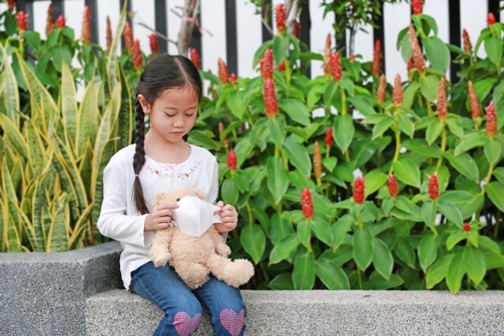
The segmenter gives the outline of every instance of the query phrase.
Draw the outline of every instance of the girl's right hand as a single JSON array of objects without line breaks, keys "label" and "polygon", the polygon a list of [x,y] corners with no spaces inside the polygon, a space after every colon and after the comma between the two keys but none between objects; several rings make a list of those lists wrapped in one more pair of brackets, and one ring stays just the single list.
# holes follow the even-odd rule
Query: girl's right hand
[{"label": "girl's right hand", "polygon": [[153,208],[152,212],[148,215],[146,217],[144,225],[144,232],[151,231],[157,231],[165,229],[169,226],[172,219],[172,214],[173,216],[172,210],[177,208],[180,206],[176,203],[166,203],[157,206]]}]

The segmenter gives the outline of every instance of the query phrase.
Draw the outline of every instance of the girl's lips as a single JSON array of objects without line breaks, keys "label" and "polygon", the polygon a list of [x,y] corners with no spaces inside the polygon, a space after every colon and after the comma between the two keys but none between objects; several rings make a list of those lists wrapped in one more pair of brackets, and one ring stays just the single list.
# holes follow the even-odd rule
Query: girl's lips
[{"label": "girl's lips", "polygon": [[179,136],[184,134],[184,132],[172,132],[173,135]]}]

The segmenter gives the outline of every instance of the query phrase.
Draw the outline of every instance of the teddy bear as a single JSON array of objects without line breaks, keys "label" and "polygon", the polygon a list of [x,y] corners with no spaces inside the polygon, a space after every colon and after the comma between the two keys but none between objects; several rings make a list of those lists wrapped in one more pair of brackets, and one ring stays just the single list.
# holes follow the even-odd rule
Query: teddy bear
[{"label": "teddy bear", "polygon": [[[208,280],[210,271],[217,278],[234,287],[238,287],[248,282],[254,274],[254,268],[251,262],[245,259],[239,259],[232,261],[227,258],[231,252],[229,247],[225,244],[224,237],[216,230],[214,225],[210,225],[208,229],[199,237],[182,232],[177,226],[171,225],[167,228],[156,232],[149,253],[153,262],[156,267],[163,266],[169,262],[176,272],[190,289],[195,289],[201,286]],[[206,202],[205,194],[197,189],[178,189],[168,193],[162,192],[156,194],[153,204],[155,206],[166,203],[176,203],[186,196],[194,196]]]}]

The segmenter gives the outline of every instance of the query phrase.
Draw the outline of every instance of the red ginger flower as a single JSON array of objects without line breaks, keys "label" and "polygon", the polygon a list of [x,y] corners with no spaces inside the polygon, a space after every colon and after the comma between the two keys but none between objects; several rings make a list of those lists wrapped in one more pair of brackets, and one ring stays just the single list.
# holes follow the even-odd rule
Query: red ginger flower
[{"label": "red ginger flower", "polygon": [[83,17],[81,38],[83,42],[85,45],[89,43],[91,39],[91,25],[90,20],[91,22],[89,6],[85,6]]},{"label": "red ginger flower", "polygon": [[66,25],[66,20],[62,14],[57,18],[56,23],[57,25],[60,29],[65,27]]},{"label": "red ginger flower", "polygon": [[272,49],[266,49],[265,53],[264,54],[259,63],[260,64],[261,74],[263,81],[265,81],[269,78],[272,79],[273,77],[273,60]]},{"label": "red ginger flower", "polygon": [[52,8],[52,4],[50,4],[48,8],[47,14],[46,25],[46,36],[48,37],[54,28],[54,25],[52,21],[52,14],[53,10]]},{"label": "red ginger flower", "polygon": [[414,66],[423,74],[425,73],[425,62],[422,51],[418,43],[418,41],[416,35],[415,30],[412,24],[410,24],[408,32],[409,39],[412,52],[412,57],[414,62]]},{"label": "red ginger flower", "polygon": [[411,6],[413,11],[413,15],[417,15],[422,14],[423,10],[423,1],[421,0],[411,0]]},{"label": "red ginger flower", "polygon": [[355,55],[353,54],[349,56],[349,62],[351,62],[351,63],[355,62]]},{"label": "red ginger flower", "polygon": [[140,42],[137,38],[134,42],[133,49],[133,55],[132,53],[134,68],[138,70],[139,69],[142,67],[142,63],[143,63],[141,51],[140,46]]},{"label": "red ginger flower", "polygon": [[472,119],[475,121],[476,119],[480,117],[481,114],[480,107],[476,93],[474,89],[472,81],[468,81],[468,90],[470,102],[471,112]]},{"label": "red ginger flower", "polygon": [[403,92],[401,78],[399,74],[397,74],[395,78],[394,84],[393,99],[394,105],[397,107],[401,107],[403,102]]},{"label": "red ginger flower", "polygon": [[265,107],[266,113],[268,117],[273,118],[275,117],[278,112],[277,98],[276,97],[275,88],[273,80],[270,78],[268,78],[265,83],[264,91]]},{"label": "red ginger flower", "polygon": [[313,203],[311,194],[310,190],[309,190],[305,187],[302,192],[301,195],[301,200],[302,212],[305,218],[308,219],[313,219],[314,214]]},{"label": "red ginger flower", "polygon": [[282,62],[278,68],[280,72],[281,71],[282,72],[286,70],[285,63],[285,61],[282,61]]},{"label": "red ginger flower", "polygon": [[190,55],[192,63],[197,67],[195,68],[201,69],[201,61],[198,53],[196,49],[194,48],[192,48],[190,52]]},{"label": "red ginger flower", "polygon": [[492,138],[496,135],[497,131],[497,119],[494,101],[492,100],[486,109],[486,127],[487,133],[490,138]]},{"label": "red ginger flower", "polygon": [[234,149],[231,149],[228,154],[227,159],[227,165],[230,169],[232,172],[236,171],[237,165],[237,157],[235,152]]},{"label": "red ginger flower", "polygon": [[329,33],[327,34],[324,52],[324,61],[323,66],[324,74],[326,77],[330,75],[331,71],[331,34]]},{"label": "red ginger flower", "polygon": [[152,34],[149,36],[150,46],[152,54],[159,54],[159,46],[156,34]]},{"label": "red ginger flower", "polygon": [[380,40],[376,40],[374,52],[373,57],[372,68],[371,72],[373,76],[379,76],[381,71],[383,54],[382,53],[381,48],[381,44]]},{"label": "red ginger flower", "polygon": [[111,44],[112,46],[112,35],[111,24],[109,16],[107,16],[106,19],[106,40],[107,52],[110,52]]},{"label": "red ginger flower", "polygon": [[300,35],[301,27],[300,23],[297,21],[296,20],[293,33],[296,38],[300,39]]},{"label": "red ginger flower", "polygon": [[25,11],[21,11],[17,12],[17,22],[18,28],[20,31],[24,31],[27,30],[27,15],[23,12]]},{"label": "red ginger flower", "polygon": [[447,113],[446,90],[445,92],[445,79],[441,78],[439,83],[438,92],[437,112],[439,120],[442,122],[446,121]]},{"label": "red ginger flower", "polygon": [[228,77],[229,79],[229,73],[226,64],[223,60],[219,58],[218,63],[218,69],[219,77],[222,83],[224,84],[228,84],[229,82]]},{"label": "red ginger flower", "polygon": [[330,125],[327,130],[325,136],[325,145],[328,150],[330,149],[333,143],[333,139],[332,128]]},{"label": "red ginger flower", "polygon": [[428,193],[430,197],[432,200],[436,200],[439,196],[439,186],[437,178],[437,172],[435,172],[432,176],[426,175],[429,177],[428,188]]},{"label": "red ginger flower", "polygon": [[133,50],[133,31],[132,31],[130,23],[127,21],[126,21],[124,29],[123,34],[124,37],[126,50],[129,52],[132,52]]},{"label": "red ginger flower", "polygon": [[407,64],[407,70],[408,74],[414,69],[414,65],[413,58],[410,58]]},{"label": "red ginger flower", "polygon": [[468,232],[472,231],[471,230],[470,224],[468,223],[464,223],[463,226],[463,231]]},{"label": "red ginger flower", "polygon": [[472,54],[472,45],[467,31],[465,30],[467,29],[463,29],[462,35],[463,37],[463,48],[467,53]]},{"label": "red ginger flower", "polygon": [[364,181],[361,177],[357,177],[354,182],[354,195],[353,193],[354,200],[356,204],[360,204],[363,203],[364,199]]},{"label": "red ginger flower", "polygon": [[[222,123],[224,122],[219,122],[218,126],[219,128],[219,134],[222,134],[224,132],[225,128],[224,124]],[[222,140],[223,143],[225,148],[228,148],[229,143],[226,137],[225,136]]]},{"label": "red ginger flower", "polygon": [[342,72],[340,63],[339,54],[338,52],[331,54],[330,62],[331,70],[331,74],[333,78],[334,81],[338,81],[340,80],[342,76]]},{"label": "red ginger flower", "polygon": [[389,195],[393,198],[396,198],[398,195],[398,185],[396,180],[392,173],[390,174],[388,178]]},{"label": "red ginger flower", "polygon": [[284,6],[281,4],[279,4],[275,6],[275,17],[276,25],[279,35],[283,35],[285,28],[286,15]]},{"label": "red ginger flower", "polygon": [[385,100],[386,94],[386,81],[385,74],[382,74],[380,78],[379,85],[377,91],[377,100],[378,104],[382,104]]},{"label": "red ginger flower", "polygon": [[51,23],[48,28],[46,34],[46,36],[49,36],[54,29],[54,23]]},{"label": "red ginger flower", "polygon": [[237,82],[237,77],[235,73],[232,73],[230,76],[230,80],[232,84],[236,84]]},{"label": "red ginger flower", "polygon": [[15,5],[15,0],[9,0],[7,1],[8,3],[8,10],[12,11],[14,9]]},{"label": "red ginger flower", "polygon": [[316,141],[314,147],[314,154],[313,161],[314,173],[316,180],[320,180],[322,173],[322,160],[319,146],[318,141]]},{"label": "red ginger flower", "polygon": [[488,15],[487,21],[488,25],[489,26],[490,26],[496,23],[496,20],[494,14],[490,12]]}]

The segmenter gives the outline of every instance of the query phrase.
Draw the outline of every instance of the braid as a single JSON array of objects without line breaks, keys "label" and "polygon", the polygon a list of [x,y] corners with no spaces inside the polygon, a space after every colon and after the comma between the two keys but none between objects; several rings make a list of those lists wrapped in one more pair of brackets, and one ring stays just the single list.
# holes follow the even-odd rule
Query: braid
[{"label": "braid", "polygon": [[145,199],[143,193],[142,187],[138,175],[145,162],[144,140],[145,136],[144,131],[144,112],[137,98],[136,107],[136,111],[135,116],[136,122],[136,126],[135,130],[136,134],[135,144],[136,144],[134,157],[133,158],[133,166],[134,172],[136,176],[134,181],[133,192],[134,201],[137,209],[141,214],[146,214],[149,212],[145,203]]}]

